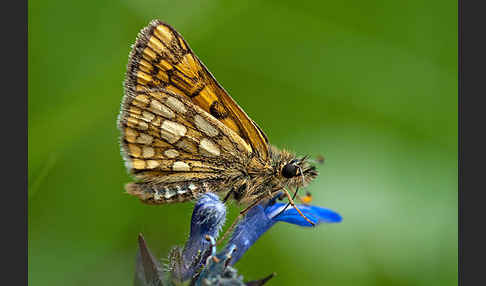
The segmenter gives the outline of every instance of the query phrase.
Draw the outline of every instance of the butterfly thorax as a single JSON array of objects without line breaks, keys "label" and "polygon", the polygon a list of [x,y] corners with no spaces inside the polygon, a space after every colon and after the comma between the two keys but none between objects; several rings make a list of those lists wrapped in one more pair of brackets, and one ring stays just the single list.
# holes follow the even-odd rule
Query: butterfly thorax
[{"label": "butterfly thorax", "polygon": [[[304,158],[299,159],[293,154],[285,150],[280,150],[273,146],[269,145],[269,161],[264,164],[258,161],[248,165],[245,172],[246,176],[241,176],[234,182],[232,191],[234,199],[240,203],[245,205],[266,198],[271,198],[277,193],[284,188],[289,188],[293,189],[307,186],[318,174],[314,166],[310,166]],[[289,174],[285,172],[290,166],[295,166],[295,169]]]}]

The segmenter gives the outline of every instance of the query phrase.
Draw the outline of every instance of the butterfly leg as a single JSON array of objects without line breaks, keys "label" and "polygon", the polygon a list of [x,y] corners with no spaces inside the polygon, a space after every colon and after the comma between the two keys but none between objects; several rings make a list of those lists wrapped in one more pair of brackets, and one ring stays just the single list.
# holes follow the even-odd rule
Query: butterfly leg
[{"label": "butterfly leg", "polygon": [[229,199],[230,195],[234,192],[234,189],[231,189],[225,196],[223,200],[223,203],[227,203],[225,202]]},{"label": "butterfly leg", "polygon": [[[306,192],[306,195],[302,197],[303,196],[298,195],[298,191],[299,189],[298,187],[296,191],[291,190],[294,193],[292,198],[295,200],[296,197],[300,202],[304,204],[309,204],[311,201],[312,203],[312,196],[310,192]],[[285,197],[287,196],[283,193],[281,193],[279,197],[279,200],[283,200],[284,196]],[[290,205],[290,204],[291,203],[287,204]],[[285,210],[287,208],[286,206]]]},{"label": "butterfly leg", "polygon": [[[293,197],[291,198],[295,200],[297,198],[302,204],[306,204],[307,205],[311,203],[313,199],[311,193],[307,191],[304,197],[297,194],[299,189],[298,187],[296,191],[291,190],[293,193]],[[286,194],[285,193],[281,193],[278,199],[282,201],[285,196],[286,198]],[[281,212],[285,211],[290,203],[286,206],[286,208]]]},{"label": "butterfly leg", "polygon": [[234,228],[238,222],[242,219],[244,215],[242,215],[241,212],[233,222],[231,226],[227,229],[221,238],[217,241],[216,245],[220,245],[226,238],[228,235]]}]

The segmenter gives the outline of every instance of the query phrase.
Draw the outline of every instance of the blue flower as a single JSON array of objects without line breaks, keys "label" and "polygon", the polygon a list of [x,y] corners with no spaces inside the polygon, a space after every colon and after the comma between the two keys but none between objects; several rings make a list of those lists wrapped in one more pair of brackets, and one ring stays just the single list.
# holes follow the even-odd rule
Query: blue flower
[{"label": "blue flower", "polygon": [[[258,239],[262,235],[276,223],[281,221],[305,227],[312,227],[312,225],[299,214],[296,209],[290,206],[285,210],[287,203],[276,203],[276,197],[265,204],[258,205],[252,208],[238,224],[235,229],[226,247],[219,255],[223,255],[232,249],[235,245],[237,250],[232,253],[231,265],[237,262],[242,256]],[[341,216],[337,213],[331,210],[317,206],[303,205],[297,205],[303,214],[317,225],[323,223],[337,223],[342,220]]]},{"label": "blue flower", "polygon": [[[290,206],[286,209],[287,203],[277,203],[275,198],[252,208],[236,226],[225,248],[215,256],[211,251],[211,243],[207,240],[208,236],[216,240],[225,221],[226,215],[226,208],[217,195],[208,193],[200,197],[195,206],[192,214],[190,235],[180,255],[174,252],[174,259],[179,256],[183,263],[174,263],[172,268],[175,275],[183,281],[195,276],[202,265],[206,265],[203,270],[204,276],[208,275],[207,262],[208,257],[213,256],[221,260],[227,261],[226,266],[235,264],[250,247],[267,231],[276,223],[281,221],[305,227],[313,226],[303,218],[296,209]],[[317,225],[321,223],[335,223],[341,221],[341,217],[338,213],[322,207],[306,205],[297,205],[304,215]]]}]

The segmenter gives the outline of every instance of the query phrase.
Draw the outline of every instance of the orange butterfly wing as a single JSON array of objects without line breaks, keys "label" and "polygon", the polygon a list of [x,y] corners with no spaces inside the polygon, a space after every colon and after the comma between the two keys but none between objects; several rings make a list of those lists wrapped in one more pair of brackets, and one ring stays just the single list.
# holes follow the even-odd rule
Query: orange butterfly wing
[{"label": "orange butterfly wing", "polygon": [[200,107],[235,132],[252,147],[253,154],[265,162],[269,160],[268,155],[268,140],[264,133],[256,124],[227,93],[193,52],[187,43],[178,32],[168,25],[158,20],[154,20],[140,32],[131,53],[125,85],[126,91],[133,92],[153,88],[162,87],[179,95],[186,96],[196,105]]}]

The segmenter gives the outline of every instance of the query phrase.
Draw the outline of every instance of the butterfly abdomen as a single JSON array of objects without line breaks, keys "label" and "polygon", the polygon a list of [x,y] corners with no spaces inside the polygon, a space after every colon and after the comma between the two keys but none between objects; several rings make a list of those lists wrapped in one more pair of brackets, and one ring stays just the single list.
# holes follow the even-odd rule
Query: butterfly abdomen
[{"label": "butterfly abdomen", "polygon": [[160,185],[152,185],[144,183],[129,183],[125,185],[126,192],[137,197],[145,203],[152,204],[163,204],[177,202],[183,202],[192,200],[204,192],[204,188],[198,184],[194,183],[184,182],[183,183]]}]

